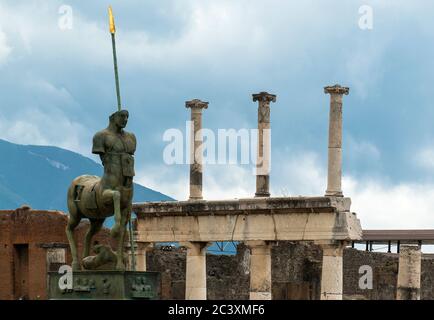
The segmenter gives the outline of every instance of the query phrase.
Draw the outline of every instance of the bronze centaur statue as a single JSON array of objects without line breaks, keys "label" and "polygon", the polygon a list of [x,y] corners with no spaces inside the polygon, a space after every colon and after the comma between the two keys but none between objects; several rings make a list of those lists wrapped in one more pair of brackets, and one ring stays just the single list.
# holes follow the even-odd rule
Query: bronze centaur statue
[{"label": "bronze centaur statue", "polygon": [[89,257],[92,238],[101,228],[106,218],[114,215],[115,224],[111,230],[111,236],[117,240],[116,265],[116,270],[125,270],[124,253],[124,241],[126,230],[126,225],[131,215],[133,192],[134,162],[134,153],[136,149],[136,139],[134,134],[124,131],[128,121],[129,113],[125,109],[114,113],[110,116],[109,126],[105,129],[96,133],[93,139],[92,153],[99,155],[104,167],[104,174],[102,178],[89,175],[83,175],[74,179],[68,190],[67,201],[69,216],[66,232],[70,245],[72,257],[72,270],[80,270],[82,264],[79,260],[76,243],[72,234],[82,218],[89,218],[90,226],[85,238],[83,253],[83,258]]}]

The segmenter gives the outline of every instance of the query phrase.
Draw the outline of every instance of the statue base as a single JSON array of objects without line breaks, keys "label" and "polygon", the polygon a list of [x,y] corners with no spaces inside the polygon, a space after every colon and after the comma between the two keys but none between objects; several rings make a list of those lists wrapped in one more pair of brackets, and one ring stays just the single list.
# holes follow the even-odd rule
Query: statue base
[{"label": "statue base", "polygon": [[110,300],[159,299],[161,287],[160,273],[156,272],[120,271],[99,271],[81,271],[73,272],[69,279],[67,274],[60,274],[56,272],[48,272],[48,295],[49,299],[60,300],[76,300],[80,299],[99,300]]}]

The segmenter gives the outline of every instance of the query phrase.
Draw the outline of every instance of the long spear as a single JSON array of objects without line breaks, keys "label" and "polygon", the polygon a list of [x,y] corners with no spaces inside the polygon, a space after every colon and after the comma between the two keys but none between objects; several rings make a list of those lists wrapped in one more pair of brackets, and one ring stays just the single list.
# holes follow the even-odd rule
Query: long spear
[{"label": "long spear", "polygon": [[120,88],[119,84],[118,67],[117,62],[116,47],[115,34],[116,30],[115,25],[114,18],[111,5],[110,7],[109,5],[109,20],[110,32],[112,40],[113,57],[115,78],[116,88],[118,107],[118,111],[122,110],[121,109],[121,105]]},{"label": "long spear", "polygon": [[[112,40],[113,56],[114,68],[116,88],[118,107],[118,111],[121,111],[121,104],[120,89],[119,82],[118,69],[116,51],[116,47],[115,34],[116,30],[115,25],[114,18],[111,5],[109,8],[109,24],[110,32]],[[132,215],[130,212],[129,223],[129,234],[132,259],[131,263],[132,265],[132,270],[134,271],[136,270],[135,253],[133,236],[132,223],[131,218],[132,220]]]}]

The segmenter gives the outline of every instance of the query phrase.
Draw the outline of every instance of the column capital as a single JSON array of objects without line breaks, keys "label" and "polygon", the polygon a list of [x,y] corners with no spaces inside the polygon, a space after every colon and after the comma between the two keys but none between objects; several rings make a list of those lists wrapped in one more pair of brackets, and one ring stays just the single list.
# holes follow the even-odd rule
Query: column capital
[{"label": "column capital", "polygon": [[198,99],[192,99],[194,100],[186,101],[185,104],[186,108],[197,109],[207,109],[208,107],[209,102],[205,102]]},{"label": "column capital", "polygon": [[199,255],[206,254],[206,249],[213,243],[209,242],[206,242],[186,241],[184,242],[179,242],[179,245],[187,248],[187,255]]},{"label": "column capital", "polygon": [[270,94],[267,92],[261,92],[257,94],[252,94],[253,102],[259,101],[260,102],[276,102],[276,95],[272,94]]},{"label": "column capital", "polygon": [[349,94],[349,88],[347,87],[343,87],[337,84],[333,86],[328,86],[324,87],[324,93],[329,94],[347,95]]},{"label": "column capital", "polygon": [[263,247],[271,248],[276,242],[277,241],[272,241],[254,240],[246,240],[248,241],[243,241],[246,246],[250,249],[257,248],[265,248]]},{"label": "column capital", "polygon": [[314,241],[314,243],[318,245],[322,248],[324,257],[325,256],[341,256],[343,255],[343,251],[345,247],[350,243],[346,241]]}]

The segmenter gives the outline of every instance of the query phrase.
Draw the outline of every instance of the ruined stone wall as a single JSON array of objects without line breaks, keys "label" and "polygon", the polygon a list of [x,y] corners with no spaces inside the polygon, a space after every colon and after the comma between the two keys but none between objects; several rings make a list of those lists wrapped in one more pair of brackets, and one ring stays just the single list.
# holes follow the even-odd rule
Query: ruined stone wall
[{"label": "ruined stone wall", "polygon": [[[353,249],[346,249],[344,252],[344,293],[346,299],[396,300],[396,293],[398,270],[398,264],[399,258],[398,254],[377,253],[373,252],[360,251]],[[422,258],[421,271],[421,300],[434,300],[434,258],[427,255]],[[373,290],[361,290],[358,283],[360,278],[359,269],[361,265],[368,265],[372,267],[373,271]]]},{"label": "ruined stone wall", "polygon": [[322,262],[322,252],[319,246],[316,246],[310,243],[300,243],[280,241],[277,246],[273,246],[272,253],[272,299],[289,299],[293,300],[300,299],[319,299],[320,295],[321,266]]},{"label": "ruined stone wall", "polygon": [[[344,298],[349,299],[395,300],[396,296],[396,291],[398,268],[398,254],[390,254],[361,251],[354,249],[346,249],[344,252],[343,262],[344,266]],[[365,265],[372,267],[373,274],[372,290],[367,289],[363,290],[359,288],[359,280],[361,276],[359,273],[359,268]]]},{"label": "ruined stone wall", "polygon": [[239,299],[244,300],[249,300],[249,286],[250,278],[249,271],[250,257],[249,252],[246,247],[240,247],[237,256],[219,255],[207,255],[207,261],[211,262],[207,266],[207,275],[208,299],[214,299],[235,300]]},{"label": "ruined stone wall", "polygon": [[424,300],[434,300],[434,260],[432,257],[428,258],[422,258],[421,273],[421,299]]},{"label": "ruined stone wall", "polygon": [[[321,269],[321,251],[319,247],[306,244],[299,244],[288,242],[280,242],[278,246],[274,246],[272,250],[272,277],[273,299],[319,299]],[[241,300],[249,298],[249,282],[250,276],[249,271],[250,257],[248,249],[244,244],[239,244],[237,250],[237,256],[207,254],[207,299],[228,299]],[[158,271],[162,273],[162,299],[185,299],[185,283],[186,253],[182,248],[165,251],[157,248],[147,253],[147,271]]]},{"label": "ruined stone wall", "polygon": [[147,271],[157,271],[161,273],[161,282],[162,280],[161,295],[162,299],[184,299],[185,293],[186,258],[186,252],[182,250],[176,249],[168,251],[164,251],[160,249],[155,249],[147,253],[146,260],[146,265]]},{"label": "ruined stone wall", "polygon": [[[220,299],[224,300],[231,299],[249,299],[249,255],[246,247],[243,246],[238,249],[238,254],[234,256],[207,254],[207,295],[208,299]],[[162,299],[185,299],[185,293],[186,255],[186,251],[181,248],[168,251],[164,251],[159,249],[155,249],[147,253],[147,271],[161,271],[162,287]]]},{"label": "ruined stone wall", "polygon": [[[319,299],[322,258],[322,251],[320,247],[311,243],[298,243],[282,241],[272,248],[272,299]],[[398,267],[398,254],[392,254],[369,252],[349,248],[344,250],[344,289],[344,299],[394,300],[396,296],[396,290]],[[207,275],[208,299],[249,299],[249,255],[248,249],[240,243],[237,255],[232,256],[222,255],[207,255]],[[181,249],[174,249],[170,251],[163,251],[157,248],[147,253],[147,267],[149,271],[162,271],[162,291],[163,299],[184,299],[185,291],[185,271],[186,253]],[[425,257],[422,261],[421,299],[434,299],[434,259]],[[364,265],[372,266],[373,276],[373,288],[363,290],[359,288],[359,268]]]}]

